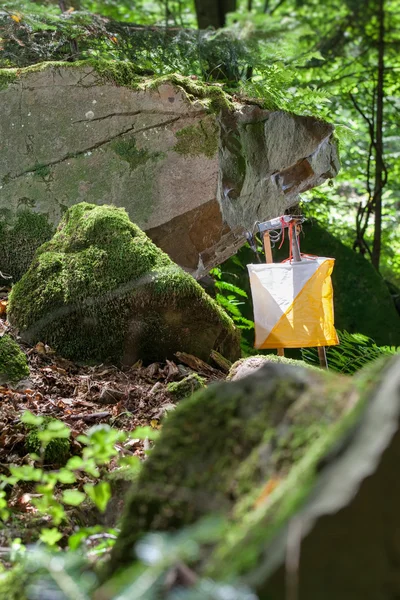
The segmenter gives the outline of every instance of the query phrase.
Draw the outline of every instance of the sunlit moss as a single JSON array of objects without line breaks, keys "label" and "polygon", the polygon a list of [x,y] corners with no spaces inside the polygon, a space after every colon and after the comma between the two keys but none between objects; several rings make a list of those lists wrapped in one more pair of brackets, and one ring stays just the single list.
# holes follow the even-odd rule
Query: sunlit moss
[{"label": "sunlit moss", "polygon": [[182,399],[190,396],[196,391],[205,387],[206,380],[195,373],[194,373],[177,382],[171,382],[167,385],[166,389],[168,393],[172,396],[175,401],[178,401]]},{"label": "sunlit moss", "polygon": [[224,355],[238,357],[238,335],[231,320],[191,276],[176,265],[130,220],[124,209],[80,203],[68,209],[53,238],[38,249],[29,270],[13,288],[10,298],[9,318],[30,342],[44,340],[65,356],[82,360],[106,360],[133,362],[138,358],[154,360],[163,355],[173,357],[173,353],[181,347],[206,359],[214,341]]},{"label": "sunlit moss", "polygon": [[17,343],[8,335],[3,335],[0,339],[0,381],[2,380],[8,382],[16,382],[29,376],[29,369],[26,356],[19,347]]}]

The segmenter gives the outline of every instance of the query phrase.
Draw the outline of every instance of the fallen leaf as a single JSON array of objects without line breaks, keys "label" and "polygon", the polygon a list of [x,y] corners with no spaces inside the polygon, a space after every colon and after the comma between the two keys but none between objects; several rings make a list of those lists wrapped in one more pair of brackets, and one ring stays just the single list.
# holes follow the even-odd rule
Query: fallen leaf
[{"label": "fallen leaf", "polygon": [[280,482],[280,478],[271,478],[265,485],[262,490],[260,494],[256,500],[254,504],[254,508],[258,508],[259,506],[265,502],[270,495]]},{"label": "fallen leaf", "polygon": [[0,316],[5,315],[6,315],[7,311],[8,300],[0,300]]},{"label": "fallen leaf", "polygon": [[43,342],[39,342],[35,345],[34,349],[37,353],[46,355],[46,351],[45,346]]}]

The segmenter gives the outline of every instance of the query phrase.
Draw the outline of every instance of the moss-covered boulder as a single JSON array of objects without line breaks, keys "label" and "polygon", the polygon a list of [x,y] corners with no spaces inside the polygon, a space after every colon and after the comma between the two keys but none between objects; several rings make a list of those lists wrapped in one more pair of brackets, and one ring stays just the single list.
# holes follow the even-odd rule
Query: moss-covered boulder
[{"label": "moss-covered boulder", "polygon": [[240,359],[233,364],[229,371],[227,378],[228,381],[235,381],[243,378],[253,373],[262,367],[267,363],[271,362],[292,365],[298,365],[296,366],[315,368],[302,361],[285,357],[281,357],[273,354],[267,355],[256,355]]},{"label": "moss-covered boulder", "polygon": [[83,360],[110,360],[130,365],[140,358],[147,361],[164,360],[173,356],[176,351],[185,351],[207,360],[213,348],[230,358],[238,358],[240,352],[237,332],[231,320],[202,289],[193,278],[172,262],[129,218],[124,209],[80,203],[67,211],[52,239],[39,248],[29,270],[12,290],[9,306],[9,319],[29,342],[44,341],[66,357]]},{"label": "moss-covered boulder", "polygon": [[166,390],[176,402],[182,399],[190,396],[196,391],[205,387],[206,382],[205,378],[202,377],[195,373],[192,373],[180,381],[167,383]]},{"label": "moss-covered boulder", "polygon": [[[385,362],[379,362],[352,378],[295,366],[270,362],[250,376],[235,382],[216,384],[180,404],[164,426],[160,439],[146,462],[132,491],[110,565],[111,572],[133,560],[132,548],[144,532],[177,529],[209,513],[222,513],[228,521],[228,529],[216,544],[204,544],[201,564],[196,566],[201,574],[225,581],[239,578],[255,590],[261,600],[286,600],[286,573],[285,558],[288,545],[294,560],[300,547],[300,564],[293,563],[301,585],[296,588],[299,600],[374,600],[397,596],[397,580],[389,575],[400,556],[395,533],[400,525],[398,506],[400,495],[397,464],[400,457],[400,434],[398,430],[399,409],[400,356]],[[386,582],[394,594],[381,595]],[[384,552],[389,542],[392,553]]]},{"label": "moss-covered boulder", "polygon": [[26,356],[15,341],[8,335],[3,335],[0,339],[0,383],[15,383],[29,376],[29,369]]}]

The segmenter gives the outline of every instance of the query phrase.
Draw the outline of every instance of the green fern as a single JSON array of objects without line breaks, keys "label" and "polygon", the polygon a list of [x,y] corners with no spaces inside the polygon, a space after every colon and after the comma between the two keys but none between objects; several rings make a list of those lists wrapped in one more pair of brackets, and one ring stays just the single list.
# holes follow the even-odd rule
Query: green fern
[{"label": "green fern", "polygon": [[210,275],[214,277],[214,285],[217,291],[215,298],[216,302],[230,315],[236,326],[240,329],[244,329],[249,330],[254,328],[254,322],[248,319],[243,316],[240,307],[245,303],[240,299],[243,298],[247,299],[248,295],[244,290],[237,286],[224,280],[221,267],[216,267],[210,271]]},{"label": "green fern", "polygon": [[[379,346],[370,338],[361,334],[351,334],[345,331],[338,331],[340,346],[335,346],[327,347],[326,351],[329,369],[346,374],[353,374],[370,362],[375,360],[383,356],[388,356],[393,355],[399,352],[400,348],[385,346]],[[302,357],[304,361],[315,366],[319,364],[318,353],[316,348],[302,348]]]}]

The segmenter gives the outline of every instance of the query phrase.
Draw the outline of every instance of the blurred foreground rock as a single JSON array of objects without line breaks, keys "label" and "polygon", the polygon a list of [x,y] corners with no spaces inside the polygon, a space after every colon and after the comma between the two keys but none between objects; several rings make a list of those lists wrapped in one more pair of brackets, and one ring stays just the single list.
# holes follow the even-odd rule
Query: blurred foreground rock
[{"label": "blurred foreground rock", "polygon": [[130,496],[120,535],[113,552],[110,573],[134,561],[133,546],[144,533],[178,529],[209,513],[225,514],[229,524],[227,532],[215,545],[204,545],[199,572],[221,582],[238,578],[253,588],[261,600],[387,600],[399,597],[400,527],[400,478],[398,468],[400,457],[400,356],[373,364],[353,378],[291,365],[270,362],[249,376],[234,382],[215,384],[181,403],[165,424],[160,439],[146,462]]}]

